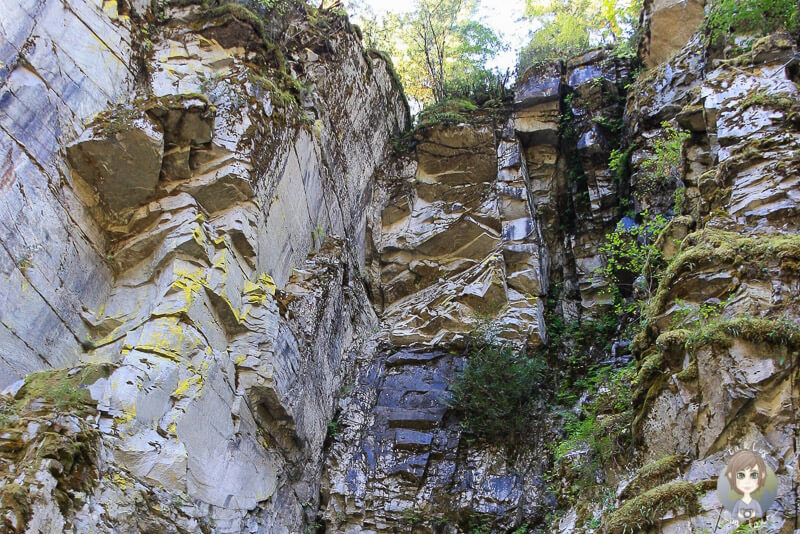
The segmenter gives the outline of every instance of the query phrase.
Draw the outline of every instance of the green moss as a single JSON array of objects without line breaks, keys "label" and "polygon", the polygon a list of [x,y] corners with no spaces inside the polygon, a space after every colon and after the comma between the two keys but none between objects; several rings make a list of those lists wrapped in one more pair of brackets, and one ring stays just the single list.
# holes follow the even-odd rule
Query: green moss
[{"label": "green moss", "polygon": [[[34,478],[46,460],[56,461],[50,472],[57,482],[52,496],[65,516],[74,506],[75,495],[87,493],[96,477],[96,443],[99,435],[88,417],[96,411],[96,404],[86,387],[101,378],[109,376],[112,368],[108,363],[67,369],[55,369],[30,374],[13,399],[0,398],[0,436],[0,451],[8,462],[0,463],[0,479],[14,479],[14,483],[0,486],[0,508],[11,511],[11,515],[0,516],[1,526],[21,532],[29,519],[30,486],[39,484]],[[24,471],[11,473],[6,470],[12,465],[25,466]],[[23,440],[23,436],[30,428],[30,423],[37,423],[37,430]],[[63,417],[69,417],[69,424],[64,424]]]},{"label": "green moss", "polygon": [[292,93],[281,89],[271,78],[250,72],[248,75],[249,80],[254,84],[258,85],[263,90],[270,93],[272,100],[272,104],[285,110],[297,102],[295,95]]},{"label": "green moss", "polygon": [[641,385],[647,384],[656,376],[662,372],[664,362],[660,351],[653,351],[642,361],[636,374],[635,383]]},{"label": "green moss", "polygon": [[15,407],[18,413],[37,409],[38,405],[47,406],[47,409],[55,409],[71,413],[82,412],[88,407],[95,405],[86,386],[91,385],[99,379],[110,376],[111,368],[110,364],[95,364],[72,369],[56,369],[37,372],[26,376],[25,383],[15,396]]},{"label": "green moss", "polygon": [[661,334],[656,340],[656,344],[661,351],[668,351],[678,346],[683,347],[692,334],[691,330],[685,329],[676,329]]},{"label": "green moss", "polygon": [[[263,20],[256,14],[240,4],[234,3],[223,3],[222,5],[212,8],[207,8],[194,14],[191,19],[205,21],[223,19],[231,17],[239,21],[250,25],[260,37],[264,38],[266,34],[266,28]],[[195,2],[189,2],[190,4]]]},{"label": "green moss", "polygon": [[25,490],[16,482],[12,482],[0,487],[0,507],[6,515],[0,517],[1,525],[5,526],[9,532],[23,532],[22,528],[13,529],[13,524],[10,517],[6,514],[12,514],[17,527],[24,526],[27,522],[30,515],[30,500]]},{"label": "green moss", "polygon": [[657,525],[659,521],[667,512],[683,509],[692,514],[698,510],[698,493],[705,487],[701,485],[687,482],[677,482],[658,486],[632,499],[616,510],[604,521],[605,531],[611,534],[631,533],[644,531]]},{"label": "green moss", "polygon": [[742,339],[755,343],[765,343],[775,345],[784,345],[793,349],[800,348],[800,325],[788,319],[766,319],[747,317],[721,319],[713,321],[689,336],[685,343],[687,350],[692,350],[710,344],[723,347],[729,347],[735,338]]},{"label": "green moss", "polygon": [[785,111],[791,109],[794,104],[794,100],[787,96],[779,96],[761,91],[757,91],[750,94],[741,104],[742,110],[745,110],[753,106],[757,106],[761,107],[781,110]]},{"label": "green moss", "polygon": [[681,468],[687,464],[688,459],[685,455],[677,454],[673,454],[665,457],[641,467],[635,474],[633,479],[620,495],[621,499],[627,499],[633,496],[638,495],[681,475]]},{"label": "green moss", "polygon": [[715,229],[706,229],[689,235],[682,244],[683,249],[667,267],[661,280],[657,291],[648,308],[648,317],[655,317],[662,312],[678,278],[685,272],[699,269],[705,266],[713,266],[718,269],[722,265],[740,265],[752,262],[794,260],[800,259],[800,235],[786,235],[751,237]]},{"label": "green moss", "polygon": [[395,154],[403,154],[411,151],[421,137],[417,135],[430,128],[441,126],[451,126],[461,124],[479,125],[492,124],[499,122],[505,122],[509,109],[504,106],[498,107],[497,102],[490,100],[479,106],[467,99],[461,98],[449,98],[435,104],[428,106],[420,112],[417,118],[417,125],[403,133],[394,140]]},{"label": "green moss", "polygon": [[[617,460],[629,452],[631,444],[631,425],[633,413],[631,404],[633,367],[630,363],[625,367],[617,369],[604,367],[590,371],[590,377],[582,382],[582,387],[588,395],[588,401],[582,405],[580,415],[570,412],[565,414],[564,437],[554,445],[554,471],[561,486],[559,493],[569,499],[585,499],[579,491],[595,487],[599,476],[604,476],[618,468]],[[573,506],[574,502],[565,502],[561,506]]]},{"label": "green moss", "polygon": [[688,382],[696,380],[699,376],[699,370],[697,360],[689,362],[691,363],[687,367],[676,374],[675,378],[681,381]]}]

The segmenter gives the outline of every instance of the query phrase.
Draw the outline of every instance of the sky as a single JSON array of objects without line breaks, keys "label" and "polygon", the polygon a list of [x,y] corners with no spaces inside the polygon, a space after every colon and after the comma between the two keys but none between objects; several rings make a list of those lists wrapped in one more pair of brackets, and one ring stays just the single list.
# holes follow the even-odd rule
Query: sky
[{"label": "sky", "polygon": [[[482,22],[493,29],[499,35],[501,42],[509,44],[509,48],[499,53],[493,61],[487,65],[491,68],[497,67],[501,71],[508,69],[513,72],[516,65],[519,49],[529,41],[529,33],[533,28],[532,23],[523,18],[525,0],[504,0],[500,1],[482,0],[479,6],[478,15]],[[375,14],[380,16],[388,12],[401,13],[411,11],[414,6],[414,1],[382,0],[363,0],[364,3],[369,5]]]}]

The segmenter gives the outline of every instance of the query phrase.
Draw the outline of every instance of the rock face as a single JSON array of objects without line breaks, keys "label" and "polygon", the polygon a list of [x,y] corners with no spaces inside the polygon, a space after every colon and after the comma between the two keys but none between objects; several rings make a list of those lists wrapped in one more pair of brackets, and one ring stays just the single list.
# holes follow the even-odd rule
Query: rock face
[{"label": "rock face", "polygon": [[[621,120],[628,66],[598,50],[564,64],[558,63],[528,73],[518,85],[514,109],[508,120],[432,127],[417,133],[416,157],[386,168],[376,199],[372,219],[373,269],[380,277],[373,293],[384,307],[382,317],[390,348],[380,349],[380,357],[363,361],[350,393],[339,404],[340,413],[328,458],[323,486],[324,519],[330,532],[466,532],[480,527],[499,533],[540,522],[551,508],[544,478],[551,453],[546,444],[555,437],[544,429],[526,454],[509,458],[506,450],[474,441],[461,427],[458,416],[447,407],[447,386],[466,362],[459,352],[467,333],[478,327],[480,314],[494,319],[499,339],[533,351],[547,341],[543,302],[552,283],[569,284],[573,293],[560,301],[563,308],[588,319],[608,308],[601,282],[590,281],[601,264],[597,248],[604,233],[613,230],[618,219],[618,187],[608,166],[608,158]],[[540,429],[553,423],[551,414],[542,409]],[[568,117],[569,139],[562,140],[563,116]]]},{"label": "rock face", "polygon": [[[633,432],[637,454],[629,473],[605,473],[606,480],[614,480],[615,502],[579,498],[559,523],[561,531],[589,532],[595,520],[609,533],[628,529],[670,532],[734,531],[738,525],[721,506],[715,492],[717,478],[735,449],[748,448],[758,451],[776,473],[779,497],[767,514],[766,532],[790,532],[796,528],[798,458],[795,443],[797,414],[796,388],[798,308],[790,296],[799,282],[793,266],[798,256],[797,199],[793,193],[797,179],[798,89],[790,67],[797,53],[796,39],[780,33],[752,40],[749,50],[731,58],[725,51],[705,48],[702,34],[689,37],[671,59],[646,73],[631,90],[625,116],[625,135],[631,148],[631,186],[637,210],[661,213],[671,220],[658,243],[666,261],[657,290],[650,299],[643,331],[634,339],[633,352],[638,361],[633,402]],[[656,155],[666,122],[689,131],[681,146],[680,171],[655,181],[648,163]],[[683,490],[695,497],[677,498]]]},{"label": "rock face", "polygon": [[[769,515],[768,532],[791,531],[795,521],[798,456],[794,444],[798,412],[792,384],[796,381],[798,340],[789,327],[798,323],[798,311],[791,296],[799,281],[793,266],[798,252],[797,199],[794,194],[799,174],[796,159],[800,131],[795,120],[799,91],[786,67],[798,50],[788,36],[777,34],[760,39],[749,52],[732,59],[714,58],[693,38],[669,64],[657,69],[648,85],[658,88],[629,103],[630,122],[639,139],[648,139],[648,125],[657,120],[674,118],[693,133],[684,144],[685,164],[678,187],[684,191],[683,217],[676,218],[677,237],[683,240],[662,280],[651,309],[652,318],[646,332],[636,342],[639,359],[655,369],[640,386],[640,399],[634,429],[642,443],[643,464],[660,458],[670,451],[678,451],[691,460],[679,479],[694,483],[717,477],[728,459],[730,447],[751,447],[761,452],[776,472],[780,497]],[[666,517],[658,524],[666,531],[712,528],[721,510],[711,492],[701,499],[698,513]],[[700,61],[704,75],[687,75],[691,64]],[[714,311],[709,319],[696,315],[703,306]]]},{"label": "rock face", "polygon": [[[436,533],[529,531],[690,532],[720,528],[721,508],[712,487],[732,447],[754,447],[770,460],[780,491],[766,530],[787,533],[796,527],[798,472],[797,438],[798,294],[800,287],[798,50],[796,36],[777,34],[755,40],[738,56],[702,44],[703,1],[646,1],[641,57],[651,68],[633,86],[630,64],[602,49],[532,69],[519,77],[513,105],[479,111],[460,124],[437,124],[415,130],[413,152],[390,155],[391,139],[408,127],[409,111],[390,68],[377,53],[364,52],[356,30],[338,13],[294,3],[278,16],[265,5],[122,2],[41,0],[3,6],[13,24],[0,24],[0,202],[6,213],[0,224],[3,307],[0,322],[0,523],[2,532]],[[448,402],[448,385],[466,365],[465,342],[484,317],[494,322],[500,341],[550,359],[530,447],[520,452],[474,440]],[[658,285],[647,298],[644,321],[636,338],[622,329],[599,340],[600,325],[618,320],[611,305],[644,296],[638,280],[616,289],[602,274],[606,234],[637,225],[634,216],[659,216],[669,223],[655,243],[665,261],[647,266]],[[621,400],[592,413],[609,436],[624,425],[634,440],[612,467],[592,466],[589,486],[554,468],[565,455],[578,464],[593,453],[562,438],[586,426],[585,409],[610,396]],[[607,384],[574,373],[621,366],[634,358],[630,381]],[[678,130],[679,165],[656,177],[651,163]],[[589,383],[573,404],[560,398],[576,379]]]},{"label": "rock face", "polygon": [[391,326],[389,338],[393,344],[408,346],[437,346],[458,342],[475,324],[475,315],[479,313],[496,315],[503,326],[502,336],[523,345],[534,347],[542,342],[542,308],[537,298],[543,294],[543,274],[526,185],[523,179],[508,183],[498,179],[498,173],[520,166],[518,148],[513,137],[500,144],[491,125],[464,125],[446,128],[436,127],[421,134],[416,150],[417,160],[406,165],[398,176],[390,175],[385,180],[392,189],[388,203],[380,212],[380,228],[372,234],[380,264],[384,317]]},{"label": "rock face", "polygon": [[518,526],[521,518],[540,518],[543,488],[540,461],[527,456],[510,461],[502,448],[472,447],[446,404],[448,384],[464,363],[464,359],[442,351],[412,351],[404,349],[371,362],[359,377],[353,392],[340,402],[341,414],[337,421],[337,434],[329,455],[322,500],[327,502],[324,516],[329,532],[433,532],[439,529],[452,533],[481,525],[500,531]]},{"label": "rock face", "polygon": [[[365,55],[345,20],[331,13],[324,29],[317,28],[301,10],[285,15],[309,42],[290,43],[295,52],[283,66],[302,79],[302,106],[278,83],[287,76],[266,62],[265,28],[253,22],[253,14],[231,5],[207,12],[197,6],[165,7],[162,26],[149,26],[151,49],[136,57],[126,39],[156,13],[117,13],[115,3],[99,11],[93,4],[40,2],[17,6],[21,23],[3,47],[3,144],[7,222],[22,229],[3,232],[8,278],[2,292],[12,306],[4,311],[1,386],[7,386],[26,373],[49,366],[108,365],[108,373],[87,386],[95,405],[85,420],[30,423],[24,437],[8,434],[0,438],[22,451],[35,446],[43,428],[65,428],[65,440],[79,441],[95,453],[80,459],[93,474],[82,487],[66,487],[47,473],[70,473],[71,461],[54,454],[52,462],[34,465],[35,475],[8,486],[26,466],[22,460],[4,464],[3,506],[29,501],[1,519],[11,531],[131,532],[135,531],[302,532],[309,520],[301,503],[316,503],[327,425],[333,415],[333,401],[357,351],[370,353],[364,334],[377,321],[357,275],[363,260],[367,203],[376,166],[383,161],[391,136],[404,128],[409,116],[385,63]],[[7,411],[18,426],[38,416],[25,385]],[[75,42],[97,40],[104,50],[91,54]],[[308,49],[326,31],[326,52]],[[54,487],[78,500],[65,507]],[[121,103],[106,110],[106,101]]]},{"label": "rock face", "polygon": [[639,51],[640,56],[647,67],[654,67],[669,59],[676,53],[682,49],[685,44],[699,28],[705,17],[705,0],[646,0],[643,12],[643,18],[642,22],[645,29]]}]

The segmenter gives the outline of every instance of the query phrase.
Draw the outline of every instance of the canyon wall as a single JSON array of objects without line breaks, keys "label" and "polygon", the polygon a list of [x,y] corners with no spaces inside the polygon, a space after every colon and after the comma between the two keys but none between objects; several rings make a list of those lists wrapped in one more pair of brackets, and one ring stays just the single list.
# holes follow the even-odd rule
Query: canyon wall
[{"label": "canyon wall", "polygon": [[[343,16],[294,6],[280,16],[295,39],[275,46],[264,18],[233,4],[213,9],[198,5],[145,7],[107,2],[32,2],[15,7],[26,26],[15,27],[3,54],[4,188],[8,228],[3,237],[6,268],[2,383],[18,400],[3,407],[13,422],[4,437],[3,521],[10,530],[65,531],[239,531],[299,532],[305,529],[304,503],[316,503],[324,442],[335,398],[356,354],[369,349],[368,334],[376,320],[360,279],[373,175],[390,148],[390,138],[407,127],[407,106],[385,61],[362,50],[357,35]],[[33,370],[72,367],[76,385],[57,372],[43,372],[24,382],[15,380]],[[53,388],[53,396],[29,405],[19,400],[39,393]],[[81,390],[91,391],[92,406],[85,409]]]},{"label": "canyon wall", "polygon": [[[0,5],[14,23],[0,26],[0,200],[7,216],[0,222],[3,309],[0,330],[0,520],[1,532],[254,532],[284,533],[729,531],[713,485],[732,447],[754,447],[770,460],[780,492],[766,531],[790,532],[797,527],[798,485],[798,230],[798,42],[782,32],[750,41],[749,46],[710,45],[702,32],[703,2],[646,2],[640,58],[650,69],[638,75],[635,62],[603,49],[534,67],[518,77],[513,101],[413,129],[410,150],[392,150],[411,123],[402,88],[381,53],[363,50],[359,31],[340,13],[291,2],[274,6],[225,4],[33,0]],[[471,335],[489,323],[497,340],[547,365],[525,449],[475,439],[449,401],[448,387],[468,363]],[[662,262],[640,278],[618,290],[606,274],[608,233],[637,230],[658,215],[666,226],[655,245]],[[623,445],[598,463],[584,441],[566,439],[587,413],[604,435]],[[679,132],[679,165],[661,177],[651,170],[671,132]],[[642,312],[619,312],[638,301],[646,303]]]}]

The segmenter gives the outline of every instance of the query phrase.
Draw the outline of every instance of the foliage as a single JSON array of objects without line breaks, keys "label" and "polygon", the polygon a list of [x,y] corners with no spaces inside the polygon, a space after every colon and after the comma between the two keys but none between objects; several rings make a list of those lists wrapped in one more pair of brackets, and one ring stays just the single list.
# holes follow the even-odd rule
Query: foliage
[{"label": "foliage", "polygon": [[631,387],[635,370],[635,362],[631,363],[617,370],[605,365],[591,370],[588,377],[577,381],[576,387],[592,400],[583,405],[579,414],[568,412],[565,423],[565,438],[555,445],[555,462],[563,464],[569,456],[577,451],[586,451],[574,467],[589,480],[593,479],[594,470],[615,456],[627,450],[631,443],[629,429],[631,414],[632,391]]},{"label": "foliage", "polygon": [[613,149],[610,154],[608,166],[611,171],[615,173],[615,179],[619,184],[624,180],[629,171],[629,166],[630,156],[636,145],[632,145],[623,151],[621,148]]},{"label": "foliage", "polygon": [[[573,387],[582,394],[583,401],[578,408],[564,413],[564,433],[562,438],[552,446],[554,461],[554,470],[547,477],[550,482],[550,488],[558,497],[559,507],[573,507],[578,499],[585,502],[600,497],[596,492],[598,481],[619,469],[618,461],[630,453],[632,445],[631,425],[633,414],[632,406],[634,361],[623,367],[615,369],[609,366],[596,366],[590,369],[586,377],[576,381]],[[604,507],[608,502],[608,498],[602,498]],[[587,519],[580,516],[579,523]],[[610,501],[614,502],[612,492]]]},{"label": "foliage", "polygon": [[[783,345],[795,349],[800,347],[800,325],[789,319],[784,317],[776,319],[764,319],[748,317],[738,317],[730,319],[719,318],[712,321],[702,328],[695,331],[686,337],[685,346],[689,350],[709,344],[720,346],[730,346],[733,338],[740,338],[755,343],[767,343],[775,345]],[[781,366],[785,362],[779,362]]]},{"label": "foliage", "polygon": [[724,309],[732,300],[734,295],[732,294],[724,301],[716,302],[705,302],[699,305],[693,305],[679,298],[674,299],[677,309],[673,315],[673,327],[681,326],[684,328],[694,328],[701,327],[709,323],[713,319],[719,316]]},{"label": "foliage", "polygon": [[[596,320],[573,321],[565,323],[561,317],[547,310],[545,323],[548,329],[548,337],[550,346],[558,349],[559,353],[564,355],[571,372],[581,373],[586,370],[582,365],[586,359],[586,354],[592,345],[599,340],[605,342],[600,348],[606,352],[611,351],[610,340],[618,328],[618,320],[616,316],[611,314],[605,315]],[[559,394],[563,398],[567,393],[563,391]]]},{"label": "foliage", "polygon": [[800,31],[800,9],[796,0],[715,0],[706,20],[706,32],[712,44],[717,44],[722,39],[734,33],[763,35],[780,30],[795,32]]},{"label": "foliage", "polygon": [[420,112],[417,118],[416,129],[422,129],[436,124],[451,125],[467,122],[470,114],[479,108],[469,100],[458,98],[454,98],[445,100],[427,107]]},{"label": "foliage", "polygon": [[641,0],[526,0],[526,16],[539,22],[541,26],[534,34],[530,43],[520,52],[519,71],[523,72],[534,65],[579,54],[594,46],[603,45],[615,45],[622,56],[634,57],[636,27],[642,4]]},{"label": "foliage", "polygon": [[[102,378],[107,378],[113,369],[110,364],[93,364],[70,369],[51,369],[26,375],[24,384],[13,397],[0,396],[0,432],[2,439],[4,461],[0,463],[0,479],[11,482],[0,486],[0,509],[4,511],[0,523],[0,532],[23,532],[32,514],[31,497],[41,483],[40,474],[47,469],[55,483],[51,489],[54,499],[63,515],[72,504],[74,496],[89,494],[97,475],[96,464],[96,442],[98,434],[92,423],[97,413],[96,404],[87,387]],[[48,464],[59,467],[46,469]]]},{"label": "foliage", "polygon": [[532,416],[546,364],[538,358],[530,358],[523,352],[519,352],[510,346],[500,343],[490,328],[486,327],[472,334],[468,350],[468,361],[465,367],[450,384],[449,406],[462,413],[465,430],[487,441],[514,445],[522,443],[526,436],[530,434]]},{"label": "foliage", "polygon": [[675,190],[674,195],[674,205],[673,212],[676,217],[684,214],[685,205],[686,197],[686,187],[680,187]]},{"label": "foliage", "polygon": [[328,430],[328,435],[331,437],[335,437],[341,434],[341,428],[339,422],[335,420],[328,422],[327,428]]},{"label": "foliage", "polygon": [[[621,221],[614,232],[606,234],[605,241],[598,249],[605,257],[605,265],[597,272],[613,284],[612,291],[622,289],[632,295],[636,280],[644,280],[644,297],[647,303],[653,296],[658,280],[654,273],[654,266],[661,258],[661,251],[655,244],[661,232],[667,225],[667,221],[662,214],[652,215],[646,211],[639,215],[642,220],[640,224],[627,226]],[[617,313],[633,312],[637,306],[624,304],[620,294],[615,293],[615,306]]]},{"label": "foliage", "polygon": [[[415,8],[412,12],[403,14],[388,13],[384,18],[379,20],[370,9],[357,2],[351,2],[351,11],[355,11],[367,47],[387,50],[410,98],[424,104],[441,101],[449,97],[468,97],[473,93],[478,93],[481,98],[486,98],[482,93],[498,94],[497,83],[504,80],[502,75],[488,71],[483,65],[503,47],[498,37],[489,27],[475,20],[477,0],[417,0]],[[509,91],[506,87],[507,76],[500,92]]]},{"label": "foliage", "polygon": [[680,167],[682,159],[682,142],[689,137],[689,133],[676,129],[674,125],[666,121],[661,123],[662,129],[661,136],[653,142],[654,157],[647,160],[641,166],[644,176],[639,179],[638,189],[643,192],[651,192],[671,182],[680,182]]},{"label": "foliage", "polygon": [[510,82],[510,72],[502,73],[479,69],[470,76],[454,78],[446,84],[444,93],[446,99],[460,98],[468,100],[477,105],[487,106],[494,105],[499,106],[513,98],[513,88]]},{"label": "foliage", "polygon": [[741,108],[743,111],[753,106],[757,106],[785,111],[790,109],[795,102],[789,95],[780,96],[762,91],[755,91],[749,95],[741,104]]}]

